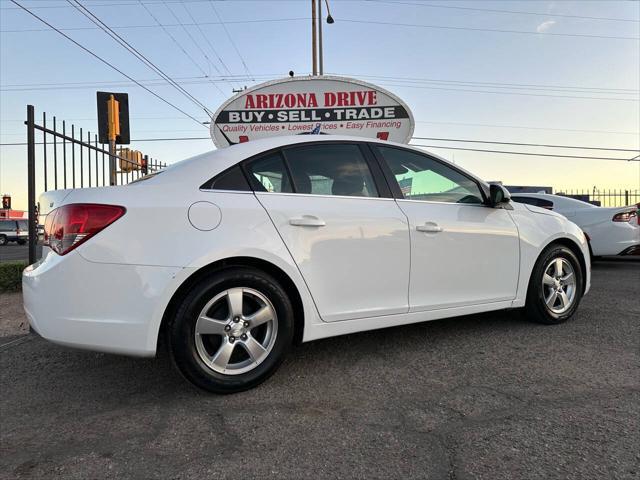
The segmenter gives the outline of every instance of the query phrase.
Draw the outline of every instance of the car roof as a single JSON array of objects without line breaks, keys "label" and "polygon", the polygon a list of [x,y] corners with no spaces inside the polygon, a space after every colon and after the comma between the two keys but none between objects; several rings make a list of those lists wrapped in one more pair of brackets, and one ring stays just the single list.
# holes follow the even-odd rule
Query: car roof
[{"label": "car roof", "polygon": [[178,177],[186,182],[190,178],[197,178],[203,182],[211,178],[220,172],[250,157],[275,149],[288,146],[309,143],[336,142],[353,142],[378,144],[386,146],[394,146],[415,151],[422,154],[427,154],[465,173],[486,185],[486,182],[470,172],[452,163],[440,156],[411,145],[358,136],[334,135],[283,135],[253,140],[214,150],[192,157],[170,165],[164,171],[170,175],[158,175],[153,183],[161,183],[168,180],[170,176],[174,182]]}]

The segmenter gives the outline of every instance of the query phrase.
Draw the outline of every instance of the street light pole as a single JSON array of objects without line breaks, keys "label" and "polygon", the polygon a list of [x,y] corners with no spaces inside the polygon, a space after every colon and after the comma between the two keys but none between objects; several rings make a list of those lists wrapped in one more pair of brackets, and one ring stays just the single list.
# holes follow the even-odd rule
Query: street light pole
[{"label": "street light pole", "polygon": [[[318,0],[318,13],[317,18],[318,40],[319,64],[319,74],[323,75],[324,71],[323,56],[323,43],[322,24],[323,20],[322,7],[322,0]],[[330,12],[328,0],[324,0],[327,8],[327,20],[326,18],[328,24],[333,24],[334,20]]]},{"label": "street light pole", "polygon": [[311,0],[312,14],[312,72],[313,76],[317,76],[318,72],[317,71],[317,61],[316,32],[316,26],[317,22],[316,11],[316,0]]}]

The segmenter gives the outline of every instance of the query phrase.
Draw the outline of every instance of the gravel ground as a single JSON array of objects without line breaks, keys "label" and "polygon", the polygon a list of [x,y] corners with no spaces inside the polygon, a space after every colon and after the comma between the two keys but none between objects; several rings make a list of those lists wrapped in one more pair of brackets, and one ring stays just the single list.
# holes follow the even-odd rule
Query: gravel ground
[{"label": "gravel ground", "polygon": [[0,478],[328,478],[537,479],[640,478],[640,261],[603,261],[594,266],[593,287],[571,322],[551,327],[528,323],[512,312],[492,313],[363,333],[309,343],[297,347],[274,377],[256,390],[230,396],[214,396],[194,389],[173,370],[167,357],[143,360],[79,351],[56,346],[33,335],[20,334],[19,296],[3,294],[0,348],[2,375],[0,383],[1,443]]}]

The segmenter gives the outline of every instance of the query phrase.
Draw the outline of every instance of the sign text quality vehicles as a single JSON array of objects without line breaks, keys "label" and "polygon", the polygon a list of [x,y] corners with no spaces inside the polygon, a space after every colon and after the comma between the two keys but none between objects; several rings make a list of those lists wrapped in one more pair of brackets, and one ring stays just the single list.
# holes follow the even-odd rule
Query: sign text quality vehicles
[{"label": "sign text quality vehicles", "polygon": [[290,78],[269,82],[241,92],[222,105],[215,114],[211,126],[211,135],[217,147],[223,147],[256,139],[278,135],[305,134],[344,134],[376,138],[404,143],[408,142],[413,132],[413,116],[408,106],[393,94],[376,86],[352,79],[324,76],[318,77]]}]

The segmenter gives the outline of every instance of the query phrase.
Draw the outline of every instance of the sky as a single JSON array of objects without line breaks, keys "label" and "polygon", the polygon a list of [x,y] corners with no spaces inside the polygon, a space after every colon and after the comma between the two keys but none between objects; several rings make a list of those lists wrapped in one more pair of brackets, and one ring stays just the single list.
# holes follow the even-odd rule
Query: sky
[{"label": "sky", "polygon": [[[329,0],[334,25],[324,24],[324,73],[355,77],[381,86],[401,97],[411,108],[417,123],[413,136],[638,150],[640,146],[640,1],[421,1],[413,0],[363,1]],[[311,69],[310,1],[306,0],[277,1],[273,0],[82,0],[82,4],[213,111],[232,95],[232,90],[287,76],[291,69],[298,75],[308,75]],[[37,119],[43,111],[90,131],[97,131],[95,91],[105,90],[129,93],[131,139],[208,137],[203,140],[132,142],[132,146],[168,164],[214,149],[207,128],[143,90],[7,0],[0,0],[0,192],[12,194],[14,208],[26,209],[26,147],[6,144],[26,142],[26,104],[35,105]],[[443,147],[471,148],[582,156],[633,158],[638,152],[510,146],[435,140],[413,140],[489,181],[502,181],[506,184],[551,186],[557,189],[640,189],[640,162],[539,157],[458,150]],[[164,81],[63,0],[16,0],[21,4],[199,121],[208,121],[204,111]]]}]

